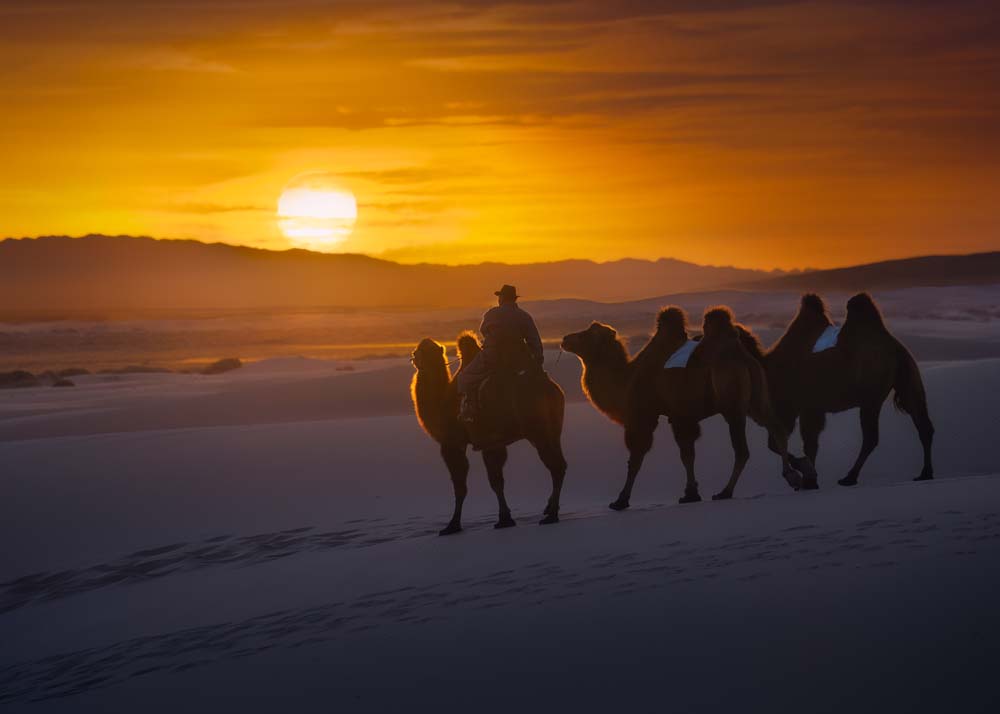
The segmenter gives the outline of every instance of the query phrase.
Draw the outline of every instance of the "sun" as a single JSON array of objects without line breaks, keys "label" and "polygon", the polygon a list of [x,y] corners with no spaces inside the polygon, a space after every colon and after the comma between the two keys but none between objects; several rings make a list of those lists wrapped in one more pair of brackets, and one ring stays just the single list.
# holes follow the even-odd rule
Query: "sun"
[{"label": "sun", "polygon": [[278,200],[277,209],[278,225],[285,237],[295,246],[316,251],[334,252],[352,233],[357,217],[357,203],[354,194],[346,188],[331,174],[323,172],[314,172],[301,175],[292,180],[284,189]]}]

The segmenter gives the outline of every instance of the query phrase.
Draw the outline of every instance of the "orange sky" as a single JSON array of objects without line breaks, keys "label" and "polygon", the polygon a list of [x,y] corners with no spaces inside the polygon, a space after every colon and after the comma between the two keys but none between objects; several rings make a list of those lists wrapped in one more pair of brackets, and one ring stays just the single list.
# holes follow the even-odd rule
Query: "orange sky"
[{"label": "orange sky", "polygon": [[564,258],[674,257],[704,263],[765,267],[823,267],[932,252],[967,252],[1000,248],[1000,11],[996,2],[874,0],[827,3],[738,0],[629,0],[624,2],[328,0],[41,0],[0,6],[0,235],[127,233],[287,248],[274,214],[284,184],[303,171],[332,172],[357,195],[358,222],[342,249],[411,262],[531,261]]}]

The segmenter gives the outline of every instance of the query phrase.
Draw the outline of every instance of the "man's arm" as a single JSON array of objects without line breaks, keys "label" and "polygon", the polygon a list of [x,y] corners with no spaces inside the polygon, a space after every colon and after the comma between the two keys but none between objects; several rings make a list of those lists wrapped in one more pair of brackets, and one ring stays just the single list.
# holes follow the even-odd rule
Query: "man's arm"
[{"label": "man's arm", "polygon": [[493,310],[492,309],[484,313],[479,330],[480,335],[485,338],[492,322],[493,322],[492,317]]},{"label": "man's arm", "polygon": [[538,331],[532,317],[526,312],[522,311],[521,330],[521,335],[538,362],[543,364],[544,358],[543,345]]}]

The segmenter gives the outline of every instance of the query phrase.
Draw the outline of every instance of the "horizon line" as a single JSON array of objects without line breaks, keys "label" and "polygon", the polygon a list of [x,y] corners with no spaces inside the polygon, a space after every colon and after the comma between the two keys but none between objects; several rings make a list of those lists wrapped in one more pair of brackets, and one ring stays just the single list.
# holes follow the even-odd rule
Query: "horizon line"
[{"label": "horizon line", "polygon": [[159,237],[148,235],[90,233],[80,235],[48,234],[29,236],[7,236],[0,239],[0,243],[56,239],[80,240],[89,238],[142,240],[158,242],[193,243],[208,246],[248,250],[275,254],[302,253],[317,256],[335,256],[365,259],[407,267],[417,267],[424,266],[450,268],[477,267],[495,265],[518,267],[550,265],[573,262],[606,265],[630,261],[650,264],[667,261],[706,268],[739,270],[773,276],[792,275],[872,266],[899,261],[939,257],[957,257],[995,253],[1000,251],[977,251],[962,253],[919,253],[861,263],[849,263],[825,268],[805,267],[787,269],[777,268],[768,269],[692,262],[670,256],[662,256],[655,258],[643,258],[628,256],[603,261],[589,258],[565,258],[530,262],[482,261],[474,263],[442,263],[429,261],[405,262],[359,252],[326,252],[294,247],[283,249],[267,248],[228,242],[223,240],[209,241],[193,238]]}]

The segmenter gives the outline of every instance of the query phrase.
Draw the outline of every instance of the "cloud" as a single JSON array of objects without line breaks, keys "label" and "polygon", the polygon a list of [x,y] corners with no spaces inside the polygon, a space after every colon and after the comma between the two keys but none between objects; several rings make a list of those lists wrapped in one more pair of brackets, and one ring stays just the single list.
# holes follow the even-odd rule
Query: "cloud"
[{"label": "cloud", "polygon": [[339,175],[349,178],[356,178],[373,181],[387,185],[410,185],[430,182],[462,175],[462,172],[455,169],[442,169],[423,166],[414,166],[398,168],[343,172]]},{"label": "cloud", "polygon": [[[692,236],[849,234],[860,227],[893,235],[916,223],[912,206],[933,206],[938,183],[979,197],[1000,176],[1000,4],[984,0],[431,0],[39,0],[0,4],[0,99],[11,107],[3,140],[8,170],[0,180],[0,211],[23,233],[46,232],[52,216],[124,215],[121,196],[206,198],[212,202],[170,206],[168,219],[228,226],[250,242],[262,201],[282,179],[317,162],[350,180],[373,221],[372,246],[413,239],[415,254],[437,250],[426,243],[453,238],[480,254],[490,251],[484,239],[510,224],[531,243],[505,244],[496,251],[548,250],[589,230],[587,249],[603,240],[595,234],[622,223],[607,251],[630,252],[630,246],[682,245],[696,250]],[[996,215],[985,203],[968,208],[974,215]],[[248,179],[209,190],[239,174]],[[951,225],[941,209],[937,232]],[[805,237],[795,248],[808,256],[810,245]]]},{"label": "cloud", "polygon": [[139,65],[155,70],[163,71],[194,72],[221,74],[235,73],[237,69],[231,65],[223,62],[214,61],[201,58],[189,52],[170,50],[152,51],[142,56],[138,62]]},{"label": "cloud", "polygon": [[183,204],[173,204],[169,206],[167,210],[173,212],[202,215],[222,214],[244,212],[261,212],[274,213],[274,208],[256,205],[229,205],[209,203],[185,203]]}]

